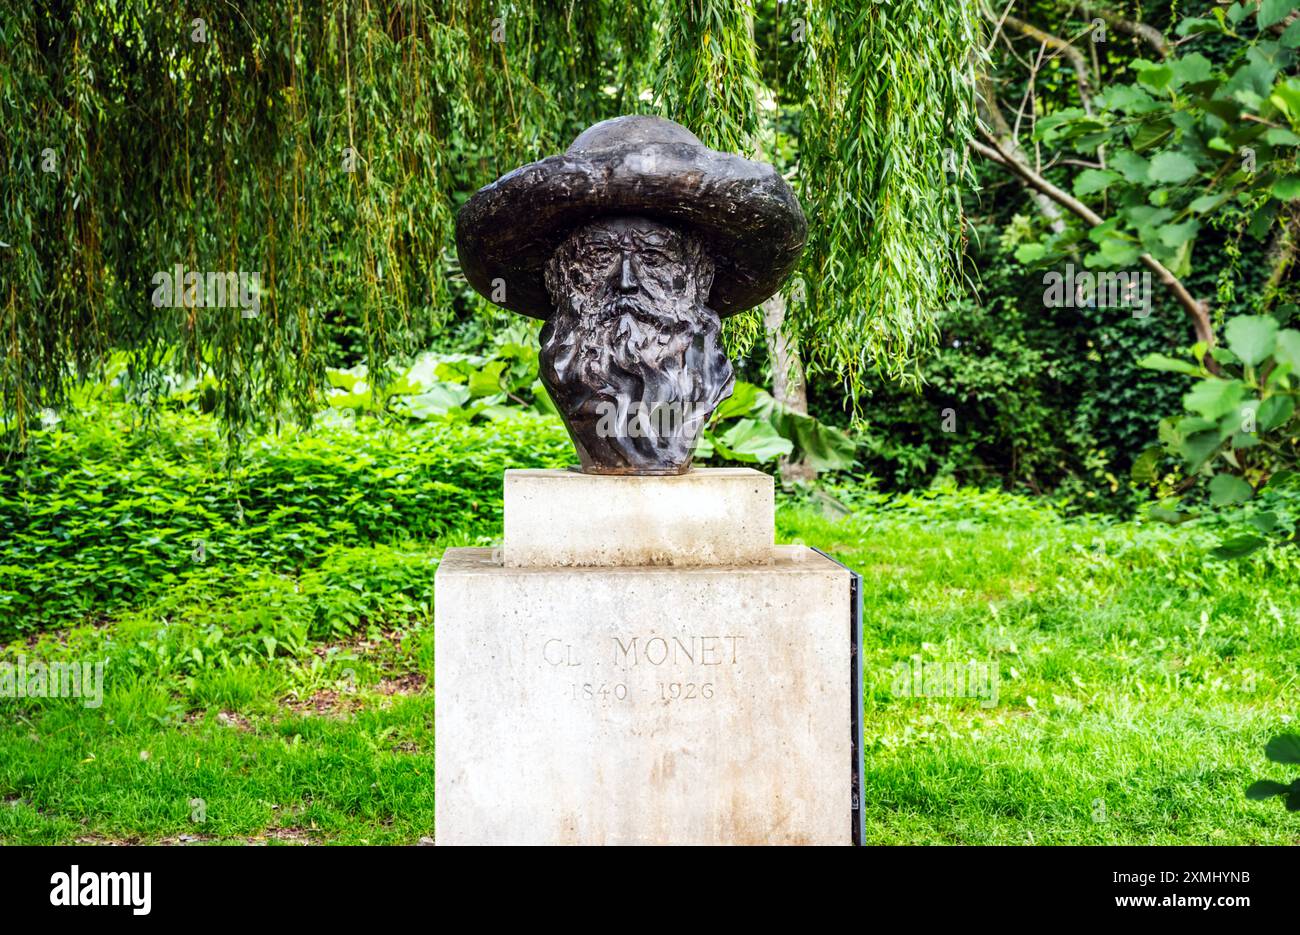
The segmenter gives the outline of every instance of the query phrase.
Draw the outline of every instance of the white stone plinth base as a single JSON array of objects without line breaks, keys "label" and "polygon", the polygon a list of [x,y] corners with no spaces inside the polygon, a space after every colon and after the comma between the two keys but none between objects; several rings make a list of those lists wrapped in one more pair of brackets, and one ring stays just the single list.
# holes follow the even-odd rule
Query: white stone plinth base
[{"label": "white stone plinth base", "polygon": [[[850,572],[806,547],[772,547],[771,525],[765,534],[770,564],[702,567],[509,567],[489,549],[449,549],[436,579],[436,837],[438,844],[846,844],[851,842],[851,729]],[[573,501],[554,507],[554,522],[575,535],[583,517],[593,523],[606,507]],[[520,487],[507,480],[507,548],[519,547]],[[627,537],[615,547],[634,550],[638,520],[624,512]],[[617,482],[678,483],[676,478],[609,478]],[[594,539],[572,545],[571,559],[601,544]],[[715,551],[723,546],[707,523],[700,528]],[[754,510],[747,519],[762,523],[762,511]],[[543,549],[542,536],[523,537]]]},{"label": "white stone plinth base", "polygon": [[506,470],[504,486],[504,564],[510,567],[562,566],[771,564],[774,535],[773,477],[748,468],[701,468],[679,476],[626,476],[590,475],[564,470]]}]

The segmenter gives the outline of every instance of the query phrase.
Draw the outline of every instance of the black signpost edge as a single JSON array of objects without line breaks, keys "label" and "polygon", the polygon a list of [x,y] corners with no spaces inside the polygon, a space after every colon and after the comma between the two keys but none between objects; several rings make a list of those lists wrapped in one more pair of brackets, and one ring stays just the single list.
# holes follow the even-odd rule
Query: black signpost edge
[{"label": "black signpost edge", "polygon": [[812,546],[812,550],[850,572],[850,628],[851,728],[851,802],[850,806],[851,838],[853,846],[861,846],[865,839],[865,816],[862,804],[861,783],[864,768],[862,730],[863,692],[862,663],[861,657],[863,600],[861,575],[851,568],[820,549]]}]

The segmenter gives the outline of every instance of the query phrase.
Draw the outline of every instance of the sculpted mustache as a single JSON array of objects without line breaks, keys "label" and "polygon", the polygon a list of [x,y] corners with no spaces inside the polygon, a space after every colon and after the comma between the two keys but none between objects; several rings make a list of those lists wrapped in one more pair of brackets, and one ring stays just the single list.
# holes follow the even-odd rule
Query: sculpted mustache
[{"label": "sculpted mustache", "polygon": [[688,309],[668,311],[666,312],[651,301],[634,296],[621,296],[611,301],[604,303],[589,313],[589,320],[600,326],[608,326],[629,315],[638,321],[656,327],[657,329],[679,331],[690,326],[692,318]]},{"label": "sculpted mustache", "polygon": [[653,313],[657,310],[650,301],[637,295],[620,295],[610,300],[600,303],[595,310],[595,318],[602,320],[615,317],[629,313]]}]

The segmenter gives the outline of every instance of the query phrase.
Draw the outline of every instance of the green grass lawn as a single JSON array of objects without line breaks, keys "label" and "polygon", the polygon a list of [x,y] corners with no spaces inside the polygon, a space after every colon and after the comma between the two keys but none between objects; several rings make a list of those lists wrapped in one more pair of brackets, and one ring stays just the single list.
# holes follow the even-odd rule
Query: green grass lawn
[{"label": "green grass lawn", "polygon": [[[865,797],[869,843],[1300,843],[1300,819],[1276,802],[1247,802],[1242,791],[1253,779],[1293,779],[1263,757],[1264,744],[1296,715],[1300,649],[1300,562],[1288,554],[1260,554],[1240,563],[1208,562],[1191,531],[1072,520],[1003,498],[963,494],[906,502],[833,520],[808,507],[784,506],[778,516],[779,539],[819,546],[864,575]],[[441,548],[414,546],[393,550],[359,548],[332,557],[339,581],[200,577],[156,604],[97,625],[58,631],[8,646],[5,659],[110,658],[98,709],[71,699],[0,699],[0,840],[11,843],[203,841],[217,843],[416,843],[434,836],[431,568]],[[983,663],[999,672],[997,703],[895,694],[895,666],[917,656],[924,662]],[[304,623],[323,601],[358,627]],[[405,570],[395,585],[372,570],[395,562]]]}]

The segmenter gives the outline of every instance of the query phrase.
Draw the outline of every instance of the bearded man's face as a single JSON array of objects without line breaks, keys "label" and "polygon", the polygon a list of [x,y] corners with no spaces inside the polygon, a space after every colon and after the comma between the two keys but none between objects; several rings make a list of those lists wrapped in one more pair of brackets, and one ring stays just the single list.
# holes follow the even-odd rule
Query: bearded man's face
[{"label": "bearded man's face", "polygon": [[556,250],[546,268],[546,286],[557,308],[541,334],[540,377],[562,414],[586,473],[683,473],[688,469],[699,434],[716,405],[730,394],[735,378],[721,345],[719,317],[705,305],[712,284],[713,266],[697,238],[647,218],[617,217],[597,220],[572,233]]}]

